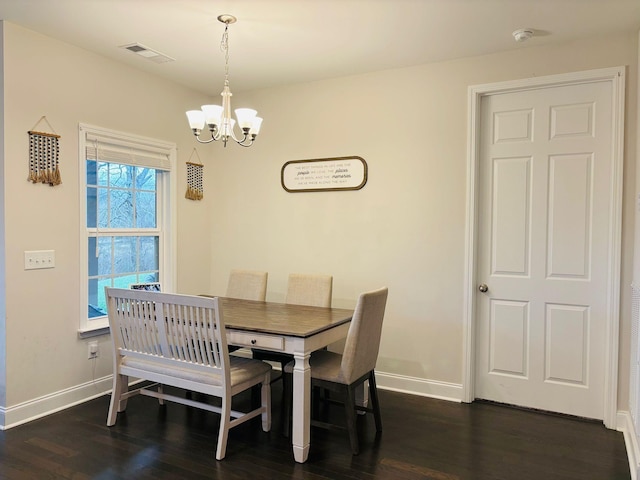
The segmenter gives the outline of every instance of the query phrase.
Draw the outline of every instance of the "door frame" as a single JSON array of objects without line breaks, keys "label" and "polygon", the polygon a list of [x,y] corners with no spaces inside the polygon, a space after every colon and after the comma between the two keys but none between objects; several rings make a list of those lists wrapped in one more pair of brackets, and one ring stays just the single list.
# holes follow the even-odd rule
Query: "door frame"
[{"label": "door frame", "polygon": [[480,117],[481,101],[483,97],[502,93],[532,90],[553,87],[606,81],[612,84],[612,157],[613,163],[611,193],[611,219],[609,233],[606,334],[605,354],[604,403],[603,422],[607,428],[616,428],[618,371],[620,291],[622,210],[622,181],[624,144],[625,66],[593,70],[472,86],[468,87],[467,187],[465,255],[463,318],[463,369],[462,402],[472,402],[475,398],[476,332],[477,261],[479,185],[478,166],[480,159]]}]

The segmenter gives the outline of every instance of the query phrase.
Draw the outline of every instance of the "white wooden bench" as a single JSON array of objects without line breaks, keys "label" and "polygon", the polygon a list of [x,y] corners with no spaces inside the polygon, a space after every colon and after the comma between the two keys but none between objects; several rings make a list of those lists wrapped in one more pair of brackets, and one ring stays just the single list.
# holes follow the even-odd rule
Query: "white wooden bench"
[{"label": "white wooden bench", "polygon": [[[117,413],[125,410],[128,398],[140,394],[158,398],[161,404],[167,400],[221,414],[216,458],[221,461],[225,455],[229,429],[259,415],[262,420],[262,428],[266,433],[271,427],[271,400],[270,383],[271,365],[261,361],[232,356],[228,353],[223,314],[216,298],[210,298],[135,290],[106,288],[109,321],[114,350],[113,390],[106,424],[111,427],[116,423]],[[231,410],[232,396],[261,384],[261,407],[246,413]],[[167,385],[222,398],[220,407],[201,402],[164,393],[162,385]],[[157,384],[129,391],[128,376],[150,381]]]}]

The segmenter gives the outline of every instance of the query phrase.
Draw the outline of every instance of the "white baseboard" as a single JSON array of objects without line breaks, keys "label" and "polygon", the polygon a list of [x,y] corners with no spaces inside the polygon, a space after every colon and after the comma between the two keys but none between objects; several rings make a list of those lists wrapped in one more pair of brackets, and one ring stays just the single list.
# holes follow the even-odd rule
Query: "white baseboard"
[{"label": "white baseboard", "polygon": [[456,384],[431,380],[392,374],[376,371],[376,383],[379,388],[382,389],[446,400],[458,402],[462,402],[463,394],[463,389],[461,384]]},{"label": "white baseboard", "polygon": [[617,411],[617,430],[623,433],[630,469],[631,477],[632,480],[638,480],[638,475],[640,472],[640,446],[639,448],[637,433],[630,412],[626,411]]},{"label": "white baseboard", "polygon": [[[6,408],[0,406],[0,430],[5,430],[51,414],[109,393],[112,387],[112,374],[77,386],[56,392]],[[377,386],[383,389],[459,402],[462,398],[462,385],[429,380],[380,372],[376,372]]]},{"label": "white baseboard", "polygon": [[[419,378],[387,373],[376,370],[375,374],[377,386],[381,389],[394,391],[416,395],[458,402],[462,402],[463,396],[462,385]],[[234,352],[234,355],[251,358],[251,351],[248,349],[241,349]],[[279,365],[273,364],[275,369],[279,369]]]},{"label": "white baseboard", "polygon": [[[0,406],[0,430],[5,430],[65,409],[103,395],[111,390],[112,386],[112,374],[80,385],[56,392],[6,408]],[[105,423],[107,413],[105,410]]]}]

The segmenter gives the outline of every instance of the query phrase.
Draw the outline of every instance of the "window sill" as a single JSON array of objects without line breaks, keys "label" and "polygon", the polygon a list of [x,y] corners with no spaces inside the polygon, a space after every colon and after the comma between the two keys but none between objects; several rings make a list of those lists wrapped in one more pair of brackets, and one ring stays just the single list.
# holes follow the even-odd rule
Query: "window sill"
[{"label": "window sill", "polygon": [[110,334],[110,329],[108,325],[104,327],[87,330],[78,330],[78,338],[83,339],[90,338],[98,336]]}]

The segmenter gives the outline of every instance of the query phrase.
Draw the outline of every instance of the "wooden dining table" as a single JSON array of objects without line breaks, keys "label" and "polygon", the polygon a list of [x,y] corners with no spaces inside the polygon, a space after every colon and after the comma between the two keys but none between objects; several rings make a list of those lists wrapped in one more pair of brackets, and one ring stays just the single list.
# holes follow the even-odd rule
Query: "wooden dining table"
[{"label": "wooden dining table", "polygon": [[346,309],[317,307],[269,302],[254,301],[220,297],[220,303],[224,322],[226,327],[228,344],[250,348],[259,348],[293,355],[295,362],[293,373],[293,392],[292,445],[295,462],[303,463],[307,460],[310,446],[310,422],[311,378],[309,360],[311,353],[346,337],[353,314],[353,310]]}]

